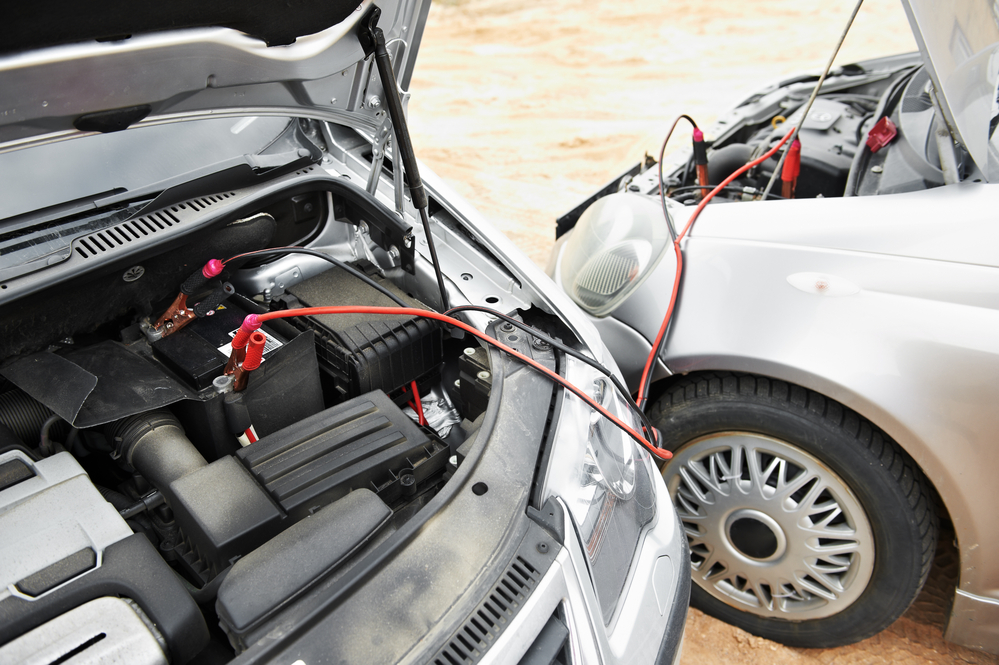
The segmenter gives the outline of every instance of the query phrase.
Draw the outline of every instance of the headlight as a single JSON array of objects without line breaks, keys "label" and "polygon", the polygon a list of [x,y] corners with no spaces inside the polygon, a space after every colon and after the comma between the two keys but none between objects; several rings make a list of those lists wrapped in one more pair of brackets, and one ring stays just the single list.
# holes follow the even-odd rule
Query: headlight
[{"label": "headlight", "polygon": [[654,197],[625,193],[615,193],[599,199],[583,212],[578,221],[563,253],[560,281],[577,304],[594,316],[605,316],[637,288],[658,262],[671,239],[659,203]]},{"label": "headlight", "polygon": [[[560,496],[568,508],[587,555],[605,623],[609,623],[625,585],[630,567],[645,529],[656,517],[656,493],[653,477],[655,470],[649,454],[623,431],[573,395],[565,393],[546,479],[545,499],[552,495]],[[607,378],[594,369],[572,358],[567,358],[566,378],[578,387],[586,391],[607,410],[638,431],[641,427],[637,417]]]}]

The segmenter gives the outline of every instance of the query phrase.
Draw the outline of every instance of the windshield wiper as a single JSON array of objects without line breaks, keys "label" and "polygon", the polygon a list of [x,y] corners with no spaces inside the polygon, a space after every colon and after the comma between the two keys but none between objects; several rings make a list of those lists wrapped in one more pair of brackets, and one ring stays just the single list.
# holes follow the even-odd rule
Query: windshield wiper
[{"label": "windshield wiper", "polygon": [[313,145],[314,151],[304,147],[282,153],[263,155],[244,155],[226,160],[138,189],[97,201],[99,207],[160,193],[134,215],[137,216],[188,200],[229,190],[239,189],[256,185],[321,161],[321,151]]}]

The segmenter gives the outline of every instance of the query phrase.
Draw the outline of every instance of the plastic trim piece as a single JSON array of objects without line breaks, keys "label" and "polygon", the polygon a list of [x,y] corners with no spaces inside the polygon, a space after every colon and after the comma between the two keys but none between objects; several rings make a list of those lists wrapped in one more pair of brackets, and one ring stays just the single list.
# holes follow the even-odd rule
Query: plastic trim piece
[{"label": "plastic trim piece", "polygon": [[540,527],[532,525],[522,542],[519,549],[502,574],[478,605],[469,615],[431,662],[433,665],[474,664],[481,659],[523,606],[554,561],[557,553],[560,549],[547,532],[541,531]]},{"label": "plastic trim piece", "polygon": [[327,506],[289,528],[241,559],[235,564],[219,590],[216,606],[222,624],[234,646],[241,650],[247,646],[247,636],[304,591],[317,584],[386,525],[392,515],[391,510],[370,490],[360,489]]}]

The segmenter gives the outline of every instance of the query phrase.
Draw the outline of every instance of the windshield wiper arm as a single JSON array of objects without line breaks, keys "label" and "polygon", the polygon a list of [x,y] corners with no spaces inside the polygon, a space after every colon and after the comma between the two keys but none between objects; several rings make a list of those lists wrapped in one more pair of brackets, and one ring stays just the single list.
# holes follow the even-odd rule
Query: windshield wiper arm
[{"label": "windshield wiper arm", "polygon": [[264,182],[320,161],[323,155],[317,146],[311,149],[304,147],[281,153],[261,155],[243,155],[204,167],[155,183],[96,201],[98,208],[126,201],[144,198],[160,193],[133,216],[140,216],[146,212],[163,208],[198,197],[251,186]]}]

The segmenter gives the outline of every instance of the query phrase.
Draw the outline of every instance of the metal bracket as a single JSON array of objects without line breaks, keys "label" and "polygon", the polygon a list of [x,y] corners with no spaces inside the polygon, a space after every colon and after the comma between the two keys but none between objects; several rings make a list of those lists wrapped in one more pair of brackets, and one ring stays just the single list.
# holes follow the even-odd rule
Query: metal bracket
[{"label": "metal bracket", "polygon": [[387,148],[392,136],[392,121],[387,115],[382,121],[375,133],[374,139],[372,143],[372,154],[371,169],[369,173],[366,189],[372,196],[376,195],[378,183],[380,178],[385,155]]}]

